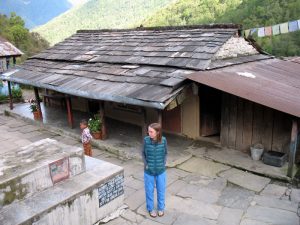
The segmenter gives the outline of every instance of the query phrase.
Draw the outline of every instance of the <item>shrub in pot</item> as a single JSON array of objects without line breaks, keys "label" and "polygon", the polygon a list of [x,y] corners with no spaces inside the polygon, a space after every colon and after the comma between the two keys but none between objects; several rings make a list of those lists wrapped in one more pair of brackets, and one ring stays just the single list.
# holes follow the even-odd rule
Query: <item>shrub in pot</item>
[{"label": "shrub in pot", "polygon": [[102,139],[102,131],[101,133],[102,122],[100,116],[96,114],[97,115],[95,115],[91,118],[90,118],[88,122],[88,126],[92,135],[94,139]]}]

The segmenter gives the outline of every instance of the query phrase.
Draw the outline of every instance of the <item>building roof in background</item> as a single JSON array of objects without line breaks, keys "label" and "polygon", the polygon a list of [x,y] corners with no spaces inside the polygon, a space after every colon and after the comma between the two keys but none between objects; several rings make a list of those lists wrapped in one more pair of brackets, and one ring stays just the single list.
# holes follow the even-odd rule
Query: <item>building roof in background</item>
[{"label": "building roof in background", "polygon": [[300,56],[294,56],[292,57],[288,57],[284,58],[284,60],[296,63],[300,64]]},{"label": "building roof in background", "polygon": [[209,71],[200,71],[186,76],[190,79],[197,82],[220,90],[243,98],[298,117],[300,117],[300,64],[277,59],[270,59],[262,61],[246,63]]},{"label": "building roof in background", "polygon": [[68,94],[102,100],[114,101],[136,105],[150,106],[156,108],[164,108],[173,97],[181,91],[186,74],[201,70],[205,70],[224,66],[265,59],[270,57],[259,53],[249,42],[237,36],[239,26],[230,24],[222,25],[190,26],[180,27],[141,28],[128,30],[92,30],[79,31],[72,36],[26,61],[19,71],[5,78],[12,81],[55,90]]},{"label": "building roof in background", "polygon": [[15,56],[19,56],[23,55],[23,52],[22,52],[17,48],[9,42],[3,38],[0,37],[0,57]]}]

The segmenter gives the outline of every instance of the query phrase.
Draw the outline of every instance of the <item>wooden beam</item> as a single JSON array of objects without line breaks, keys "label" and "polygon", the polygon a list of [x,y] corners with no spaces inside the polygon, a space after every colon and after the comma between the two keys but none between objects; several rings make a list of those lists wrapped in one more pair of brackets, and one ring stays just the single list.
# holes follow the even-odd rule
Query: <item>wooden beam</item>
[{"label": "wooden beam", "polygon": [[75,128],[74,127],[74,122],[72,110],[71,99],[69,96],[66,96],[67,111],[68,117],[68,123],[71,129]]},{"label": "wooden beam", "polygon": [[158,111],[158,122],[161,126],[162,128],[162,110],[158,110],[157,113]]},{"label": "wooden beam", "polygon": [[100,117],[100,118],[102,122],[102,126],[101,130],[102,134],[102,138],[103,140],[107,139],[107,131],[105,117],[105,110],[104,101],[100,101],[99,105],[100,111],[99,109]]},{"label": "wooden beam", "polygon": [[290,144],[289,160],[288,171],[287,175],[292,178],[293,176],[293,171],[295,160],[296,153],[297,147],[298,128],[298,124],[295,118],[292,123],[291,141]]},{"label": "wooden beam", "polygon": [[38,89],[37,87],[34,87],[34,92],[37,105],[37,107],[39,114],[40,119],[42,120],[43,117],[42,112],[41,106],[40,103],[40,99]]},{"label": "wooden beam", "polygon": [[11,82],[9,81],[7,81],[8,83],[9,99],[10,110],[14,109],[13,108],[13,99],[11,86]]},{"label": "wooden beam", "polygon": [[146,135],[147,137],[147,116],[146,109],[142,107],[142,111],[141,109],[142,113],[142,140]]}]

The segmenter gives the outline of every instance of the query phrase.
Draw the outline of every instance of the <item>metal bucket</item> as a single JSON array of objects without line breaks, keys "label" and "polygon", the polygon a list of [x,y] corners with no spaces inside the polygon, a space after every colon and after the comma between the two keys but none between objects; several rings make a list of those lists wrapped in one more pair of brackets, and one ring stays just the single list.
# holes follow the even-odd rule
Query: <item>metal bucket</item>
[{"label": "metal bucket", "polygon": [[250,147],[251,152],[251,156],[254,161],[257,161],[261,159],[264,149],[263,145],[261,144],[257,144],[255,145]]}]

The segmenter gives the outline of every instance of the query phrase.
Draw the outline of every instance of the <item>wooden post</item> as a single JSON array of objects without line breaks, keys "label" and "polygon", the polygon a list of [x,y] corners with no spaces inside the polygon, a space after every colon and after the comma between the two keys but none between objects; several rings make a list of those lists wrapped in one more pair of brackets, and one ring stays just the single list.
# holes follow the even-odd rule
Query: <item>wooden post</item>
[{"label": "wooden post", "polygon": [[13,108],[13,99],[11,87],[11,82],[9,81],[7,81],[8,83],[9,98],[9,104],[10,102],[9,106],[10,104],[10,110],[14,109]]},{"label": "wooden post", "polygon": [[100,101],[99,105],[100,111],[99,109],[100,118],[102,122],[102,126],[101,130],[102,134],[102,138],[104,141],[107,137],[107,131],[106,127],[105,114],[104,101]]},{"label": "wooden post", "polygon": [[147,134],[147,116],[146,109],[144,108],[142,108],[142,140]]},{"label": "wooden post", "polygon": [[10,67],[10,57],[6,57],[6,65],[7,71]]},{"label": "wooden post", "polygon": [[75,128],[74,127],[74,122],[72,110],[71,98],[68,96],[66,96],[67,113],[68,115],[68,123],[71,129]]},{"label": "wooden post", "polygon": [[34,87],[34,92],[37,106],[37,110],[38,110],[41,121],[43,118],[42,111],[40,103],[40,99],[38,89],[37,87]]},{"label": "wooden post", "polygon": [[158,122],[162,127],[162,110],[157,110],[158,114]]},{"label": "wooden post", "polygon": [[16,57],[14,55],[13,60],[13,67],[17,66],[16,65]]},{"label": "wooden post", "polygon": [[298,128],[298,124],[296,120],[294,118],[292,125],[291,139],[290,146],[289,158],[288,173],[287,175],[292,178],[293,176],[293,170],[295,159],[297,146]]}]

